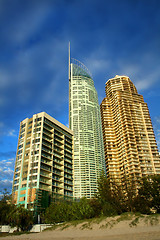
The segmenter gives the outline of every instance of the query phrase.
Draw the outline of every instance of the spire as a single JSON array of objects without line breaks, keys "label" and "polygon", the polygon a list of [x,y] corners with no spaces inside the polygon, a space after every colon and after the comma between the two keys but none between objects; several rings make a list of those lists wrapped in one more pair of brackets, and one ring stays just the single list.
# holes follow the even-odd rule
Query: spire
[{"label": "spire", "polygon": [[69,82],[70,80],[70,40],[69,42]]}]

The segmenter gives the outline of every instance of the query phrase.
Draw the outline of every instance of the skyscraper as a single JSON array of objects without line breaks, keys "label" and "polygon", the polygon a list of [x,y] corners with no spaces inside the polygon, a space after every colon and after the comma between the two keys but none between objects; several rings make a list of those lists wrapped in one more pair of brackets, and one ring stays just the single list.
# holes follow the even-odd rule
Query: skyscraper
[{"label": "skyscraper", "polygon": [[12,196],[14,204],[20,204],[29,209],[34,209],[47,207],[53,197],[55,199],[59,198],[72,199],[73,197],[73,132],[65,126],[44,112],[33,115],[31,118],[26,118],[20,123],[20,127],[17,151],[13,184]]},{"label": "skyscraper", "polygon": [[144,102],[143,96],[138,94],[135,86],[127,76],[120,76],[116,75],[115,78],[109,79],[106,83],[106,95],[101,104],[101,112],[103,136],[105,151],[106,171],[108,177],[120,182],[127,178],[136,180],[142,177],[153,174],[160,174],[160,161],[157,147],[152,125],[147,103]]},{"label": "skyscraper", "polygon": [[74,59],[70,60],[69,56],[69,126],[74,133],[74,197],[85,197],[89,198],[93,197],[97,189],[97,181],[102,171],[105,171],[105,164],[104,149],[102,131],[100,111],[97,94],[91,75],[86,67],[80,62]]}]

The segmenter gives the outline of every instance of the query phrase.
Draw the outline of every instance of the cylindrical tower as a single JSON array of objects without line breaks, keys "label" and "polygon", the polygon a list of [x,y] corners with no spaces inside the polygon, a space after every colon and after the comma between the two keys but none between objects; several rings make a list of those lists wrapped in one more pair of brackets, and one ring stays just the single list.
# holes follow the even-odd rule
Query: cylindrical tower
[{"label": "cylindrical tower", "polygon": [[74,197],[78,198],[83,197],[92,198],[97,190],[97,181],[102,171],[105,171],[105,164],[104,149],[102,131],[100,111],[97,94],[91,75],[86,67],[80,62],[74,59],[71,59],[71,63],[69,65],[69,77],[70,75],[69,84],[69,112],[69,125],[71,129],[74,133]]}]

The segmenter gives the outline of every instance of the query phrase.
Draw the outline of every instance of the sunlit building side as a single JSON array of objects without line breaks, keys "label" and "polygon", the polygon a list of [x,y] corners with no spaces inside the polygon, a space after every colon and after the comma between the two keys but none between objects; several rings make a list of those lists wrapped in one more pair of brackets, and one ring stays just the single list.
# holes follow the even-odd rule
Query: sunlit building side
[{"label": "sunlit building side", "polygon": [[26,208],[34,210],[44,208],[48,206],[50,202],[56,199],[61,198],[71,200],[73,197],[73,132],[68,128],[44,112],[41,112],[23,120],[20,124],[20,128],[17,151],[15,167],[13,183],[12,197],[13,203],[20,204]]},{"label": "sunlit building side", "polygon": [[102,171],[105,171],[105,162],[102,129],[100,111],[100,107],[98,103],[98,99],[96,89],[95,89],[93,80],[90,73],[86,67],[80,62],[74,59],[69,60],[69,125],[70,129],[74,131],[74,197],[78,198],[85,197],[90,198],[94,196],[97,189],[97,181]]},{"label": "sunlit building side", "polygon": [[160,160],[154,133],[147,103],[145,103],[142,95],[139,95],[136,88],[128,76],[120,76],[116,75],[115,78],[109,79],[106,83],[106,96],[103,100],[100,106],[101,108],[101,112],[103,136],[105,152],[106,170],[108,178],[113,179],[116,181],[121,182],[126,179],[132,179],[137,180],[142,177],[154,174],[160,174]]}]

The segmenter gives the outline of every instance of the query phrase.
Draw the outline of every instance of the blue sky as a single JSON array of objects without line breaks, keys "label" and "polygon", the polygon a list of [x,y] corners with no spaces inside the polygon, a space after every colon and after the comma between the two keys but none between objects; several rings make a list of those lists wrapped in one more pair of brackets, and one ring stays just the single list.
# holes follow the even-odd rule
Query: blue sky
[{"label": "blue sky", "polygon": [[46,112],[64,124],[68,126],[68,42],[71,41],[71,55],[86,65],[92,74],[97,91],[100,104],[105,95],[105,82],[116,75],[128,75],[137,88],[138,92],[144,96],[144,99],[148,104],[159,148],[160,150],[160,35],[160,0],[154,0],[55,0],[0,0],[0,190],[4,188],[11,189],[19,130],[19,123],[24,119],[42,111]]}]

